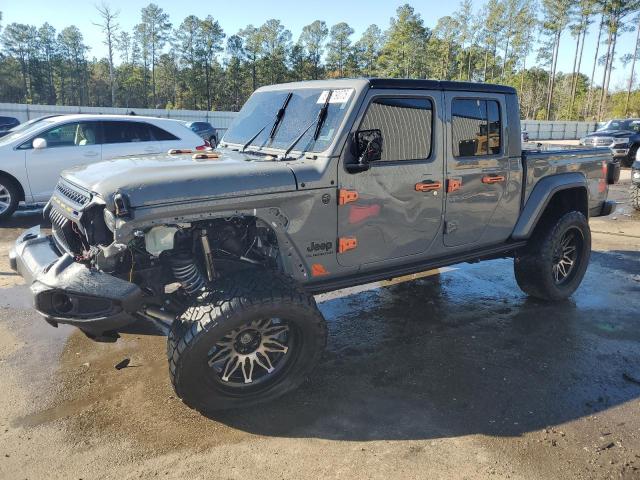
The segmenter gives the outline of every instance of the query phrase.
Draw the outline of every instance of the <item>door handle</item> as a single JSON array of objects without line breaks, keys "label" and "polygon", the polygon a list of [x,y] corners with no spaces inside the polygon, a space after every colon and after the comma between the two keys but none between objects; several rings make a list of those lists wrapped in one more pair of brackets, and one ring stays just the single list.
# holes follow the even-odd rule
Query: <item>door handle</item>
[{"label": "door handle", "polygon": [[157,151],[159,150],[154,147],[148,147],[143,150],[147,153],[154,153],[159,152]]},{"label": "door handle", "polygon": [[487,175],[482,178],[482,183],[487,184],[491,184],[504,182],[505,180],[505,176],[499,175]]},{"label": "door handle", "polygon": [[427,181],[429,182],[422,182],[415,184],[415,190],[421,192],[425,192],[439,190],[442,186],[441,182]]},{"label": "door handle", "polygon": [[92,152],[85,152],[84,155],[86,157],[95,157],[99,155],[99,153],[94,151]]}]

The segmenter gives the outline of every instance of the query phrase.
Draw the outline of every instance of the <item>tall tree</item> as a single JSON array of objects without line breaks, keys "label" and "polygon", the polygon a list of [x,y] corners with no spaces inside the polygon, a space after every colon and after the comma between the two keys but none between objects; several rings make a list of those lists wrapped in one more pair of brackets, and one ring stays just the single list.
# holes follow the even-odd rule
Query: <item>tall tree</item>
[{"label": "tall tree", "polygon": [[640,9],[640,0],[611,0],[606,3],[603,9],[606,15],[606,24],[608,36],[607,43],[607,53],[605,59],[605,66],[603,80],[603,85],[598,114],[599,121],[603,117],[609,93],[610,78],[614,67],[616,46],[619,35],[627,29],[626,18]]},{"label": "tall tree", "polygon": [[576,40],[576,44],[573,65],[571,91],[571,97],[570,106],[568,112],[569,118],[573,118],[573,112],[578,81],[578,75],[580,71],[585,39],[595,7],[595,0],[579,0],[575,15],[575,23],[570,26],[570,31]]},{"label": "tall tree", "polygon": [[629,102],[633,85],[634,79],[635,67],[640,46],[640,15],[635,17],[636,29],[636,36],[635,45],[633,50],[631,54],[626,59],[631,62],[631,69],[629,77],[625,101],[624,112],[624,116],[627,116],[629,107]]},{"label": "tall tree", "polygon": [[58,53],[58,47],[56,39],[56,29],[46,22],[38,29],[38,39],[40,50],[46,73],[46,89],[47,95],[46,100],[48,104],[56,104],[56,97],[54,79],[54,72],[56,60]]},{"label": "tall tree", "polygon": [[355,47],[359,50],[361,62],[360,69],[363,71],[365,75],[370,77],[374,75],[376,70],[376,66],[380,52],[381,47],[383,43],[383,35],[378,25],[372,24],[364,31],[360,39],[356,42]]},{"label": "tall tree", "polygon": [[237,35],[242,39],[244,46],[244,51],[247,57],[247,61],[250,65],[252,85],[252,90],[258,89],[258,61],[263,51],[262,38],[262,34],[260,30],[252,25],[248,25],[245,29],[241,30]]},{"label": "tall tree", "polygon": [[269,19],[259,28],[259,35],[262,45],[262,61],[266,78],[269,83],[279,83],[285,79],[287,72],[286,61],[291,42],[291,32],[285,28],[279,20],[273,19]]},{"label": "tall tree", "polygon": [[550,60],[550,71],[548,89],[546,120],[550,120],[553,103],[553,98],[556,76],[556,70],[561,38],[562,33],[567,26],[570,18],[571,9],[573,5],[572,0],[542,0],[543,19],[543,29],[549,35],[552,46],[552,54]]},{"label": "tall tree", "polygon": [[103,43],[107,46],[107,58],[109,66],[109,83],[111,94],[111,106],[115,106],[115,78],[114,55],[116,37],[119,27],[117,20],[120,11],[114,11],[110,6],[103,2],[100,6],[96,5],[96,8],[101,19],[100,23],[93,23],[97,26],[100,27],[104,35]]},{"label": "tall tree", "polygon": [[35,34],[35,27],[29,25],[16,23],[10,23],[5,29],[2,36],[2,43],[6,52],[18,60],[21,69],[22,79],[22,87],[23,101],[29,102],[32,96],[31,91],[31,85],[29,75],[29,62],[31,53],[30,48],[31,41]]},{"label": "tall tree", "polygon": [[381,49],[379,60],[380,72],[386,76],[408,78],[426,76],[425,62],[426,46],[430,32],[424,25],[422,17],[408,4],[404,4],[396,9],[396,17],[391,19],[389,28],[386,33],[386,40]]},{"label": "tall tree", "polygon": [[142,8],[141,13],[141,24],[144,25],[144,32],[146,43],[149,49],[151,65],[151,76],[153,103],[155,108],[157,99],[156,94],[156,88],[155,73],[156,61],[166,42],[171,29],[171,24],[169,21],[169,16],[157,4],[151,3],[146,7]]},{"label": "tall tree", "polygon": [[205,19],[201,21],[200,28],[203,64],[205,78],[205,82],[207,103],[207,110],[211,110],[213,97],[214,95],[212,81],[212,77],[214,73],[214,67],[217,63],[216,57],[223,49],[223,42],[225,35],[218,21],[214,20],[212,16],[208,15]]},{"label": "tall tree", "polygon": [[335,72],[337,77],[344,77],[344,71],[348,56],[350,52],[351,42],[350,36],[355,32],[346,22],[341,22],[331,27],[327,49],[327,67]]},{"label": "tall tree", "polygon": [[299,41],[304,48],[305,48],[312,66],[312,79],[319,79],[320,65],[324,49],[324,43],[329,33],[328,29],[325,22],[320,20],[315,20],[314,22],[303,27]]}]

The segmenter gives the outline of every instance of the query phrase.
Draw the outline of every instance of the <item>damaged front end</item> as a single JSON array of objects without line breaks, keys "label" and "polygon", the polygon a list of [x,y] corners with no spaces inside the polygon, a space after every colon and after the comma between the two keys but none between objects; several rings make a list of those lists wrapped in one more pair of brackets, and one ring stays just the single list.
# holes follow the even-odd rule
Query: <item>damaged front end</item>
[{"label": "damaged front end", "polygon": [[61,179],[44,213],[51,220],[52,234],[46,237],[35,227],[21,235],[10,255],[12,267],[30,283],[36,309],[51,325],[68,324],[78,327],[91,338],[103,341],[114,341],[121,332],[166,333],[173,319],[208,291],[208,287],[228,271],[246,268],[281,268],[277,237],[268,224],[256,218],[241,215],[183,223],[156,224],[147,228],[134,230],[130,238],[115,241],[117,228],[136,214],[127,210],[126,197],[109,209],[103,199]]},{"label": "damaged front end", "polygon": [[[105,221],[105,201],[61,179],[50,201],[45,208],[44,215],[50,219],[52,234],[48,236],[42,234],[39,226],[28,230],[19,237],[10,255],[11,266],[30,284],[36,310],[52,325],[69,324],[79,328],[90,337],[97,340],[112,341],[129,326],[139,322],[144,306],[157,304],[158,300],[125,275],[117,273],[130,270],[131,260],[126,261],[128,247],[113,248],[113,234]],[[97,264],[101,258],[104,265],[111,264],[111,269],[103,269]]]}]

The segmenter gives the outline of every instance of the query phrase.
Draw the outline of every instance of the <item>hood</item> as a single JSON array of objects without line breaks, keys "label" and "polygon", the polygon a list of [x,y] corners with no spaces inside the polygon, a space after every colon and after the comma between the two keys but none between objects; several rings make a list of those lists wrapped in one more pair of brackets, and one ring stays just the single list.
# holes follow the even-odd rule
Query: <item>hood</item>
[{"label": "hood", "polygon": [[585,138],[594,137],[615,137],[613,138],[622,137],[626,137],[636,135],[636,131],[624,130],[598,130],[600,131],[593,132],[587,135]]},{"label": "hood", "polygon": [[64,171],[62,176],[71,183],[99,195],[111,206],[113,193],[119,192],[127,196],[131,207],[137,207],[215,198],[221,198],[291,191],[297,190],[296,178],[286,162],[262,161],[260,157],[246,155],[228,150],[216,151],[221,158],[194,160],[191,154],[168,155],[170,154],[127,157],[80,166]]}]

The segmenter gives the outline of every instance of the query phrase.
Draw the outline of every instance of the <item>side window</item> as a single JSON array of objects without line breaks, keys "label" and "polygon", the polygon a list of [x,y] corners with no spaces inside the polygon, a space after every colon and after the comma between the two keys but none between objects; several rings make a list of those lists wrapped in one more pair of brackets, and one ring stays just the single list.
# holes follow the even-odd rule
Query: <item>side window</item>
[{"label": "side window", "polygon": [[[37,138],[43,138],[47,143],[47,148],[93,145],[99,143],[97,139],[98,131],[98,124],[94,122],[75,122],[57,126],[50,129],[37,135]],[[24,146],[30,149],[32,139]]]},{"label": "side window", "polygon": [[464,99],[453,99],[452,104],[452,126],[453,156],[458,157],[469,157],[491,155],[501,153],[501,120],[499,104],[496,100]]},{"label": "side window", "polygon": [[150,129],[148,124],[140,122],[118,121],[104,121],[104,143],[108,144],[119,143],[125,143],[144,142],[152,140]]},{"label": "side window", "polygon": [[372,101],[360,126],[360,130],[378,129],[382,131],[383,143],[382,161],[427,159],[431,156],[433,112],[432,101],[426,98],[377,98]]},{"label": "side window", "polygon": [[154,125],[149,124],[149,126],[153,139],[159,141],[178,140],[178,137],[177,137],[163,129],[158,127]]}]

